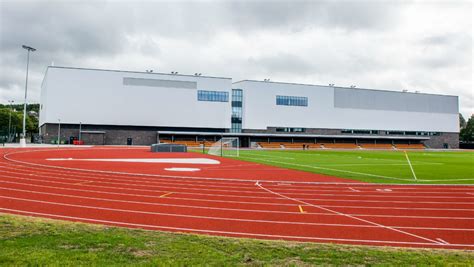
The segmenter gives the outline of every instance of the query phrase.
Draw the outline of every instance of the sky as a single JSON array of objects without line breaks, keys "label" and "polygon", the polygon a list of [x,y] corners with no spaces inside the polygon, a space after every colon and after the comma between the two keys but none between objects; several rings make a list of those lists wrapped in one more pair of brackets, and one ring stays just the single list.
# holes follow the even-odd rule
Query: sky
[{"label": "sky", "polygon": [[26,68],[26,51],[20,47],[25,44],[37,49],[30,57],[28,103],[39,103],[41,81],[48,65],[139,71],[151,70],[155,72],[189,74],[200,73],[211,76],[232,77],[234,82],[245,79],[262,80],[268,78],[274,81],[343,86],[351,86],[399,91],[405,90],[460,96],[460,112],[468,119],[474,112],[474,92],[472,78],[473,5],[471,1],[454,0],[448,1],[379,1],[373,0],[313,1],[108,1],[44,1],[0,0],[0,104],[11,100],[23,104]]}]

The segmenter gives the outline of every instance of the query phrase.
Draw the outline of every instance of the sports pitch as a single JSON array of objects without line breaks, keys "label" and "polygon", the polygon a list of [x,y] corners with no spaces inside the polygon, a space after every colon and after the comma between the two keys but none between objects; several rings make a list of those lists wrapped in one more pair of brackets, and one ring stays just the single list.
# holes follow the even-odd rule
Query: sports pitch
[{"label": "sports pitch", "polygon": [[474,184],[474,153],[467,151],[376,151],[310,150],[241,150],[239,158],[241,160],[256,162],[269,165],[340,177],[372,183],[415,184]]}]

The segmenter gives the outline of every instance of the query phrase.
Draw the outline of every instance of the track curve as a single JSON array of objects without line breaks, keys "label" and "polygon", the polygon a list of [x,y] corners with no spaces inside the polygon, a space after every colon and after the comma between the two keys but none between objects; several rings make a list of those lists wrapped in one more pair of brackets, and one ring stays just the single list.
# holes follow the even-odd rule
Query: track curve
[{"label": "track curve", "polygon": [[[92,148],[53,149],[2,149],[0,163],[0,212],[127,227],[217,235],[316,242],[437,248],[474,249],[474,186],[451,186],[379,185],[362,183],[345,179],[193,153],[171,153],[163,154],[151,153],[145,148],[96,147]],[[175,163],[180,159],[197,159],[201,158],[216,160],[220,164]],[[140,159],[161,159],[170,159],[171,163],[136,162]],[[191,172],[179,172],[165,170],[171,168],[200,170]]]}]

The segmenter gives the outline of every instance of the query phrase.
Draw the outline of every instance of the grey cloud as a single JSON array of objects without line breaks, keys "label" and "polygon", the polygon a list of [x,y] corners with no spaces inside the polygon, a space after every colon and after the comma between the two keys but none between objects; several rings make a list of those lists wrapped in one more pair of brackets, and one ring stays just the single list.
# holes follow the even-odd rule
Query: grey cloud
[{"label": "grey cloud", "polygon": [[287,54],[281,53],[271,56],[266,56],[255,58],[252,57],[248,59],[249,64],[253,64],[254,68],[263,70],[264,72],[278,74],[295,74],[299,75],[312,73],[314,70],[314,66],[308,61],[294,54]]},{"label": "grey cloud", "polygon": [[[20,96],[24,81],[26,54],[20,45],[28,44],[38,49],[31,57],[31,80],[32,100],[37,95],[45,67],[53,61],[58,65],[85,67],[97,67],[142,70],[150,68],[166,71],[194,71],[237,78],[251,78],[269,76],[273,79],[312,83],[315,78],[330,79],[321,83],[354,83],[361,87],[373,87],[396,88],[406,79],[406,84],[417,84],[420,76],[410,76],[410,72],[429,73],[421,78],[431,80],[425,86],[436,87],[444,77],[430,73],[446,73],[450,80],[463,80],[465,84],[472,84],[472,80],[456,70],[471,65],[469,60],[472,55],[472,26],[461,30],[439,31],[434,27],[423,36],[408,40],[398,39],[406,29],[400,29],[401,21],[409,18],[404,16],[413,3],[409,1],[342,0],[338,1],[191,1],[109,1],[0,1],[0,102],[6,102],[5,97]],[[254,36],[265,36],[270,39],[284,35],[289,43],[271,43],[267,48],[248,43],[259,39]],[[234,47],[225,40],[219,39],[220,35],[235,37],[240,44]],[[297,40],[310,43],[299,50],[299,44],[290,38],[301,35],[306,36]],[[420,8],[416,15],[423,15],[424,10]]]},{"label": "grey cloud", "polygon": [[264,27],[275,28],[286,28],[292,30],[299,30],[306,27],[317,28],[334,28],[346,30],[352,30],[377,29],[391,27],[400,10],[399,5],[395,5],[391,2],[385,1],[382,2],[370,1],[306,1],[265,1],[255,2],[241,1],[228,3],[231,13],[229,15],[234,25],[245,30]]}]

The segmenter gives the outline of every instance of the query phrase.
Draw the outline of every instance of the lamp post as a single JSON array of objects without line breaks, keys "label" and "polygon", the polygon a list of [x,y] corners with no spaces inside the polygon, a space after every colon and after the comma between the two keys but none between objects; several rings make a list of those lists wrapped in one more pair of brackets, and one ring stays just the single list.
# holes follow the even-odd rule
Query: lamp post
[{"label": "lamp post", "polygon": [[10,142],[11,136],[11,118],[12,114],[13,106],[12,106],[14,102],[13,100],[9,100],[8,102],[10,105],[9,121],[8,132],[8,142]]},{"label": "lamp post", "polygon": [[36,51],[36,49],[29,46],[23,45],[21,47],[27,50],[27,68],[26,73],[25,92],[24,104],[23,119],[23,130],[22,135],[20,139],[20,145],[21,147],[25,147],[26,145],[26,117],[27,97],[27,92],[28,76],[29,62],[29,58],[30,52],[32,52]]}]

